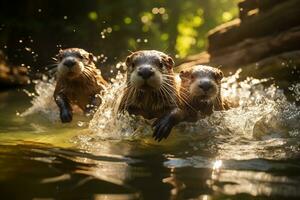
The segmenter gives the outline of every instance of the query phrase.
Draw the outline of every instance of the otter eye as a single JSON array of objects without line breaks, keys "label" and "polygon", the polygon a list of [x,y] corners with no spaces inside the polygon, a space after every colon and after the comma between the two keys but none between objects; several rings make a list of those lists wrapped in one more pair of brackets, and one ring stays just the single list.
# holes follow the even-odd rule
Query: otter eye
[{"label": "otter eye", "polygon": [[132,68],[135,68],[135,64],[133,62],[131,65]]},{"label": "otter eye", "polygon": [[162,68],[164,67],[162,66],[164,66],[162,62],[159,62],[159,67]]},{"label": "otter eye", "polygon": [[191,79],[194,80],[195,79],[195,75],[193,74],[191,74]]},{"label": "otter eye", "polygon": [[221,80],[223,77],[223,73],[221,72],[217,73],[214,73],[213,76],[214,77],[216,81],[221,81]]},{"label": "otter eye", "polygon": [[79,52],[75,52],[75,55],[73,55],[80,59],[84,59],[84,58]]},{"label": "otter eye", "polygon": [[84,57],[80,54],[75,55],[80,59],[84,59]]}]

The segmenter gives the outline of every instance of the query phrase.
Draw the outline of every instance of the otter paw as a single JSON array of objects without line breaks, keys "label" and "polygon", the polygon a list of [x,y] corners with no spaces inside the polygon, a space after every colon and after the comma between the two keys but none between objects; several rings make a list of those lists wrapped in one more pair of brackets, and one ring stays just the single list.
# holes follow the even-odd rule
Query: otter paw
[{"label": "otter paw", "polygon": [[175,125],[175,124],[170,116],[171,115],[167,115],[161,118],[156,120],[153,124],[154,129],[153,136],[155,140],[159,142],[164,138],[166,139],[170,134],[172,129]]},{"label": "otter paw", "polygon": [[62,123],[68,123],[72,121],[72,112],[68,110],[65,109],[61,111],[60,114],[60,118]]}]

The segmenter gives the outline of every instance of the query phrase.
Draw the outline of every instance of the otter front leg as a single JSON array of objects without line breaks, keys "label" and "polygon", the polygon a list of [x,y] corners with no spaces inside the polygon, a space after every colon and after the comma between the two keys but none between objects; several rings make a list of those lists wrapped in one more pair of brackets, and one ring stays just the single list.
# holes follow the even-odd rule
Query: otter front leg
[{"label": "otter front leg", "polygon": [[54,95],[54,97],[55,101],[58,106],[60,110],[60,118],[62,123],[67,123],[72,121],[72,108],[68,99],[63,93],[58,93],[60,94]]},{"label": "otter front leg", "polygon": [[183,109],[176,108],[169,113],[158,119],[153,123],[154,130],[153,135],[154,139],[158,141],[159,142],[164,138],[166,139],[170,134],[173,127],[182,121],[183,121],[187,118],[187,114],[186,111],[182,110]]}]

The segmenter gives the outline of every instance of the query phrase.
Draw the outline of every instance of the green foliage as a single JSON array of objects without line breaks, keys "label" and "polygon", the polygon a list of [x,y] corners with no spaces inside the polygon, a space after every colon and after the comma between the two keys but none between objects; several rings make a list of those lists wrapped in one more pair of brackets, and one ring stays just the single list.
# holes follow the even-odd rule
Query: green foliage
[{"label": "green foliage", "polygon": [[[35,58],[37,62],[43,64],[61,48],[77,46],[84,48],[95,53],[96,55],[103,54],[108,58],[108,62],[113,63],[117,60],[122,59],[128,54],[127,50],[150,49],[157,49],[182,58],[190,54],[196,53],[205,49],[206,45],[206,35],[209,30],[222,23],[228,21],[237,16],[237,0],[152,0],[154,1],[144,0],[137,1],[127,0],[114,1],[108,0],[72,1],[45,0],[43,1],[22,1],[15,11],[16,7],[7,2],[1,3],[0,13],[1,17],[0,44],[0,49],[7,45],[6,53],[15,60],[19,59],[30,63],[30,56],[26,59],[28,52],[24,51],[25,47],[29,47],[35,51],[39,56]],[[18,42],[21,38],[24,42],[21,44]],[[12,16],[11,13],[18,13]],[[29,40],[35,41],[30,43]]]}]

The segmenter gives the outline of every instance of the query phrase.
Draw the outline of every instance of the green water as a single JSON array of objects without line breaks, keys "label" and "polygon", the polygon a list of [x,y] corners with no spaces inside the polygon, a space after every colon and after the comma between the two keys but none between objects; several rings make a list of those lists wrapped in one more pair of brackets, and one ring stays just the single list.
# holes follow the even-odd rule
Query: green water
[{"label": "green water", "polygon": [[[173,135],[170,139],[159,144],[152,141],[151,137],[137,140],[115,140],[90,138],[86,141],[77,137],[92,134],[87,130],[87,126],[79,127],[75,122],[70,125],[62,125],[58,123],[50,123],[41,115],[37,114],[33,116],[24,118],[17,116],[17,112],[22,112],[30,106],[30,99],[23,91],[10,91],[0,93],[0,185],[1,199],[160,199],[300,199],[300,175],[299,138],[289,138],[290,145],[278,145],[287,141],[282,139],[256,149],[256,156],[249,156],[246,151],[239,159],[234,155],[254,148],[258,141],[252,139],[248,141],[240,141],[239,146],[232,151],[226,144],[226,139],[209,137],[191,141],[184,140],[180,141]],[[223,156],[226,152],[232,155]],[[267,150],[262,154],[261,149]],[[243,144],[247,146],[243,149]],[[280,152],[285,154],[281,156]],[[271,154],[275,152],[279,154]]]}]

